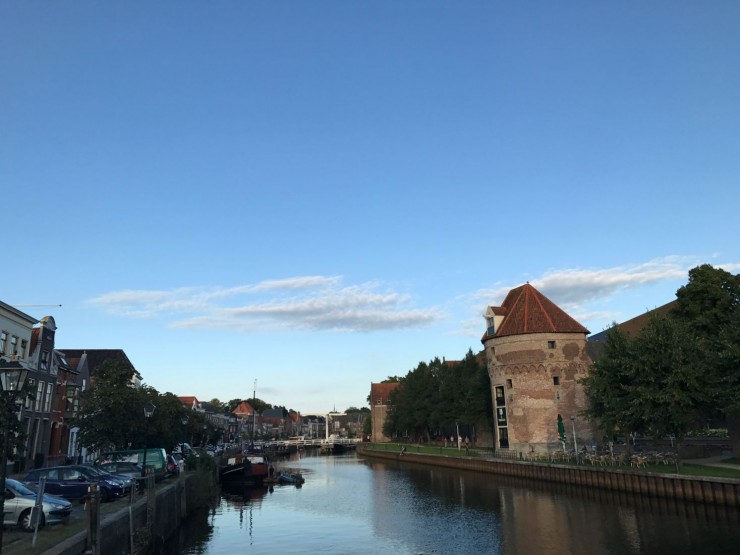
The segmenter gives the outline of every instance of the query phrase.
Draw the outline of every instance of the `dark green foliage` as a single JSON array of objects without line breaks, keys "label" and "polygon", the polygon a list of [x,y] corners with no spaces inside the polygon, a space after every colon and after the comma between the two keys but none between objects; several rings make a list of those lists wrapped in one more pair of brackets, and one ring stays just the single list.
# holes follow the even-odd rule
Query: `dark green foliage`
[{"label": "dark green foliage", "polygon": [[689,271],[689,282],[677,291],[677,304],[670,315],[692,327],[701,350],[701,360],[708,390],[711,395],[713,407],[725,412],[740,412],[740,274],[734,275],[720,269],[716,269],[709,265],[701,265]]},{"label": "dark green foliage", "polygon": [[653,316],[636,337],[630,337],[614,325],[607,332],[604,350],[592,366],[590,374],[583,382],[590,402],[585,414],[598,422],[608,436],[618,430],[625,434],[633,432],[657,438],[673,435],[679,441],[705,417],[718,411],[729,411],[740,409],[740,357],[740,277],[704,264],[690,271],[688,284],[678,290],[676,307],[665,316]]},{"label": "dark green foliage", "polygon": [[608,436],[612,436],[616,431],[621,430],[627,433],[632,431],[626,420],[626,408],[632,400],[630,388],[635,374],[632,352],[632,345],[627,335],[615,324],[606,331],[605,347],[600,357],[593,363],[589,375],[582,382],[589,400],[588,408],[583,412],[588,418],[598,420],[603,430]]},{"label": "dark green foliage", "polygon": [[[195,430],[201,430],[204,423],[203,415],[184,410],[177,396],[171,393],[160,394],[149,386],[134,387],[131,382],[133,368],[121,360],[112,360],[103,364],[97,371],[93,387],[83,392],[80,399],[80,412],[75,422],[80,428],[79,439],[81,445],[92,450],[121,449],[133,449],[147,447],[162,447],[169,451],[178,443],[189,440]],[[150,401],[157,407],[149,420],[145,417],[143,407]],[[187,424],[182,423],[182,416],[188,416]]]},{"label": "dark green foliage", "polygon": [[464,425],[473,426],[490,418],[491,412],[490,384],[486,368],[470,350],[462,361],[451,363],[436,358],[428,363],[420,363],[415,369],[399,380],[400,385],[391,395],[391,401],[384,429],[386,435],[407,434],[416,440],[428,440],[442,430],[451,430]]}]

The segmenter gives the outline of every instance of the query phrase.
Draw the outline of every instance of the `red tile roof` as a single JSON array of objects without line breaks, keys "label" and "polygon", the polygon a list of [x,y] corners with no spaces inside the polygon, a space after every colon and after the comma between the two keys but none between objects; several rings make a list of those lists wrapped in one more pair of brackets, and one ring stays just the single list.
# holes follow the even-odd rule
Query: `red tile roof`
[{"label": "red tile roof", "polygon": [[179,400],[183,406],[190,410],[197,406],[199,403],[195,396],[178,396]]},{"label": "red tile roof", "polygon": [[[390,393],[396,389],[400,384],[397,382],[389,382],[385,383],[371,383],[371,405],[383,404],[387,404]],[[379,399],[381,403],[377,403]]]},{"label": "red tile roof", "polygon": [[241,416],[249,415],[250,416],[254,414],[254,409],[251,404],[243,400],[232,412],[234,415]]},{"label": "red tile roof", "polygon": [[[536,333],[579,333],[590,334],[589,330],[576,321],[531,285],[527,283],[510,291],[506,297],[501,307],[490,307],[494,314],[504,314],[505,316],[494,336],[498,337]],[[484,336],[484,340],[492,336]]]}]

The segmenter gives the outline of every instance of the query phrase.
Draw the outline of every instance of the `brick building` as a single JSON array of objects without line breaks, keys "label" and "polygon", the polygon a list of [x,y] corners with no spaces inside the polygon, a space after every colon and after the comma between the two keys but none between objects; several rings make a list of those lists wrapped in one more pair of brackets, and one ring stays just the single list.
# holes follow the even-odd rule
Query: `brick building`
[{"label": "brick building", "polygon": [[376,442],[387,442],[391,439],[383,433],[383,426],[386,420],[389,403],[390,395],[399,385],[399,383],[371,383],[371,392],[370,396],[372,429],[371,432],[371,441]]},{"label": "brick building", "polygon": [[577,381],[587,375],[591,361],[587,351],[587,336],[590,332],[528,283],[510,291],[500,307],[489,306],[485,314],[487,329],[482,339],[485,350],[493,397],[495,448],[521,452],[554,450],[560,447],[557,422],[559,413],[566,424],[568,448],[573,448],[572,437],[574,427],[579,446],[590,445],[594,435],[592,425],[577,414],[587,406],[584,388]]}]

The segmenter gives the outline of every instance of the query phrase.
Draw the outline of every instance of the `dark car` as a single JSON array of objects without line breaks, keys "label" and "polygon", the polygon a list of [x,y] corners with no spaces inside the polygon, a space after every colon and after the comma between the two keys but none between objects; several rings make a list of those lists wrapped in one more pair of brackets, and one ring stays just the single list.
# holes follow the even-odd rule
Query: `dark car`
[{"label": "dark car", "polygon": [[115,475],[126,476],[132,479],[142,477],[142,466],[134,462],[121,461],[119,462],[108,462],[99,464],[99,468]]},{"label": "dark car", "polygon": [[42,468],[32,470],[24,477],[23,482],[27,485],[35,487],[43,476],[47,478],[44,492],[72,500],[81,500],[88,496],[90,485],[94,483],[98,484],[102,501],[107,501],[123,495],[124,487],[120,481],[100,475],[86,466],[71,465],[66,466]]},{"label": "dark car", "polygon": [[123,494],[125,495],[129,493],[133,486],[133,479],[128,476],[115,473],[103,468],[89,464],[80,465],[87,468],[98,475],[98,479],[103,478],[110,480],[117,480],[123,485]]}]

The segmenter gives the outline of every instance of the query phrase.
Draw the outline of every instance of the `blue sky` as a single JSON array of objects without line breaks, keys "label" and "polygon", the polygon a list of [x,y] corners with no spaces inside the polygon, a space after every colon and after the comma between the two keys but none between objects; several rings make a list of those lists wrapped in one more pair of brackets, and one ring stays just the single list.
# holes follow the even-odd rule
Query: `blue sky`
[{"label": "blue sky", "polygon": [[501,304],[507,290],[528,281],[595,333],[671,300],[692,266],[706,262],[736,272],[740,269],[740,2],[707,2],[254,2],[3,2],[0,7],[0,183],[4,201],[2,300],[36,317],[55,316],[59,348],[123,348],[148,384],[163,392],[225,400],[251,397],[255,379],[258,398],[307,413],[365,405],[371,382],[406,372],[437,356],[455,360],[480,347],[485,306]]}]

